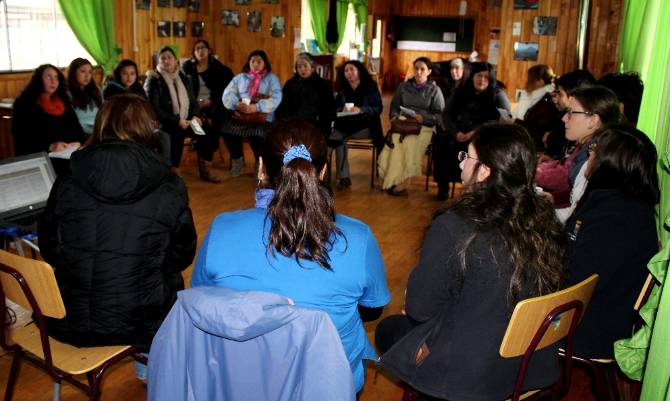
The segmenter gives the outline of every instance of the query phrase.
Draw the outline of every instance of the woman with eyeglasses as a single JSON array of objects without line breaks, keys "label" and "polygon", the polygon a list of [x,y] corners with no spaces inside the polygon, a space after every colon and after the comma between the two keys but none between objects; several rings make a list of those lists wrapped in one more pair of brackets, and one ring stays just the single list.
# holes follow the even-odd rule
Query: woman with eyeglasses
[{"label": "woman with eyeglasses", "polygon": [[[588,146],[595,141],[599,129],[619,123],[621,116],[618,99],[614,93],[605,87],[596,86],[578,88],[570,92],[567,109],[562,119],[565,126],[565,135],[568,140],[576,143],[573,149],[563,164],[557,163],[541,166],[536,177],[537,184],[552,194],[557,208],[557,214],[561,222],[565,222],[572,213],[583,193],[586,185],[585,171],[587,166],[588,152]],[[544,166],[559,169],[553,172],[548,171]]]},{"label": "woman with eyeglasses", "polygon": [[613,358],[613,344],[616,340],[630,337],[636,315],[633,306],[647,275],[647,263],[658,250],[655,207],[659,201],[659,192],[657,170],[657,154],[654,144],[643,132],[625,125],[616,125],[601,131],[590,147],[586,176],[589,182],[574,214],[567,221],[565,229],[568,236],[569,282],[576,283],[595,273],[601,275],[598,284],[575,335],[574,348],[576,355],[589,358]]},{"label": "woman with eyeglasses", "polygon": [[[425,235],[418,266],[409,275],[403,314],[391,316],[380,322],[375,333],[376,344],[382,354],[380,365],[419,392],[438,399],[484,401],[504,399],[510,395],[521,358],[504,359],[497,353],[511,313],[517,302],[527,298],[551,293],[562,288],[565,271],[565,235],[549,201],[535,193],[533,178],[537,158],[533,141],[522,126],[511,124],[483,125],[475,131],[467,150],[458,154],[465,193],[456,203],[437,213]],[[558,373],[557,347],[547,347],[533,355],[533,367],[526,379],[525,388],[537,388],[553,383]]]},{"label": "woman with eyeglasses", "polygon": [[290,298],[298,305],[319,309],[328,313],[339,333],[352,370],[357,391],[362,388],[365,377],[365,359],[376,360],[376,354],[365,333],[362,320],[372,320],[379,317],[390,296],[386,283],[383,260],[375,238],[368,226],[357,220],[335,213],[332,195],[322,182],[326,172],[327,150],[325,137],[315,126],[298,117],[288,117],[269,126],[263,144],[258,174],[261,187],[256,193],[256,208],[224,213],[215,218],[200,248],[191,280],[191,286],[220,286],[244,291],[253,290],[273,292]]},{"label": "woman with eyeglasses", "polygon": [[202,179],[209,182],[217,183],[221,181],[212,171],[212,161],[214,152],[218,149],[219,145],[220,130],[225,118],[228,114],[223,106],[221,99],[224,89],[233,78],[233,73],[231,69],[220,62],[211,52],[209,44],[206,40],[200,39],[194,43],[191,57],[182,64],[182,68],[191,83],[199,105],[199,116],[203,123],[202,127],[207,135],[198,139],[198,146],[203,149],[199,158],[199,172]]}]

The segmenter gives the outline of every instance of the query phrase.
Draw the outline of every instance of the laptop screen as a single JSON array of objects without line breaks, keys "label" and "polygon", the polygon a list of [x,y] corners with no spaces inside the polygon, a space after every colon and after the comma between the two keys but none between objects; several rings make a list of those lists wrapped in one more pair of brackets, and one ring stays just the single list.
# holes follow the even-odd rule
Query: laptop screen
[{"label": "laptop screen", "polygon": [[0,161],[0,217],[5,218],[45,207],[55,176],[52,166],[47,154],[43,152]]}]

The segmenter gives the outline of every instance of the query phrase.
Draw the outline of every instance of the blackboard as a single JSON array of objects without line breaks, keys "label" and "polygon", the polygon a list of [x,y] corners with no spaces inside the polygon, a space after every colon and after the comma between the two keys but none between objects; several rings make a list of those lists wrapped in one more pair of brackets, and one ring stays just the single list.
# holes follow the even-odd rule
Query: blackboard
[{"label": "blackboard", "polygon": [[393,26],[395,29],[395,41],[402,41],[443,42],[443,32],[452,32],[456,33],[456,51],[461,52],[469,52],[473,50],[475,26],[474,18],[460,17],[423,17],[401,16],[393,16]]}]

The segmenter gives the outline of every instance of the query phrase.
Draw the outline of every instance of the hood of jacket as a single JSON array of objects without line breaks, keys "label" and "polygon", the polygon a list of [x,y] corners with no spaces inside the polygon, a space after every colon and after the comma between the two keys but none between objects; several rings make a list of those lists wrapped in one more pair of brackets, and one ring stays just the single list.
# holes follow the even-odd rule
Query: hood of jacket
[{"label": "hood of jacket", "polygon": [[109,140],[86,147],[73,153],[71,159],[71,169],[74,182],[95,198],[106,203],[132,203],[143,198],[162,184],[171,178],[171,174],[168,163],[161,155],[142,144],[130,141],[116,140]]},{"label": "hood of jacket", "polygon": [[257,291],[238,291],[226,288],[210,287],[196,287],[178,293],[179,301],[195,326],[201,330],[217,336],[236,341],[246,341],[273,331],[287,324],[299,316],[299,310],[294,306],[289,304],[288,298],[279,295]]}]

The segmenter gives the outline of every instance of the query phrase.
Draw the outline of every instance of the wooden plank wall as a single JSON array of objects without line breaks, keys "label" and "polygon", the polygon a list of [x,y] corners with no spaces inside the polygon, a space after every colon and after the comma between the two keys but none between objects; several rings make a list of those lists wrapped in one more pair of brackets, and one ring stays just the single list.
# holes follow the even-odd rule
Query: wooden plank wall
[{"label": "wooden plank wall", "polygon": [[623,13],[623,0],[601,0],[593,2],[591,12],[590,27],[587,56],[589,70],[597,77],[601,77],[604,73],[616,71],[621,33]]},{"label": "wooden plank wall", "polygon": [[[398,0],[389,1],[391,15],[404,16],[418,16],[449,17],[458,16],[460,0],[416,0],[412,1]],[[466,17],[475,17],[475,30],[474,47],[484,58],[488,49],[488,38],[489,26],[497,23],[496,15],[486,13],[486,0],[471,1],[468,4]],[[410,68],[413,61],[420,56],[426,56],[433,61],[443,61],[459,56],[468,57],[470,53],[452,52],[440,52],[403,50],[393,49],[390,53],[390,64],[388,70],[396,76],[403,74]],[[387,42],[387,48],[391,44]]]},{"label": "wooden plank wall", "polygon": [[[222,61],[232,69],[235,74],[239,73],[246,62],[250,52],[257,49],[263,49],[267,54],[274,73],[278,76],[282,84],[294,74],[294,58],[299,50],[293,49],[294,39],[294,28],[300,28],[301,16],[301,0],[280,0],[279,4],[265,4],[260,0],[252,0],[251,5],[235,5],[233,0],[211,0],[211,15],[217,20],[213,22],[214,39],[212,45]],[[280,38],[272,37],[270,33],[270,26],[271,16],[285,16],[285,30],[284,37]],[[240,12],[240,26],[222,25],[219,21],[220,12],[225,9],[230,10],[236,10]],[[261,11],[261,32],[248,32],[246,13],[251,11]]]}]

